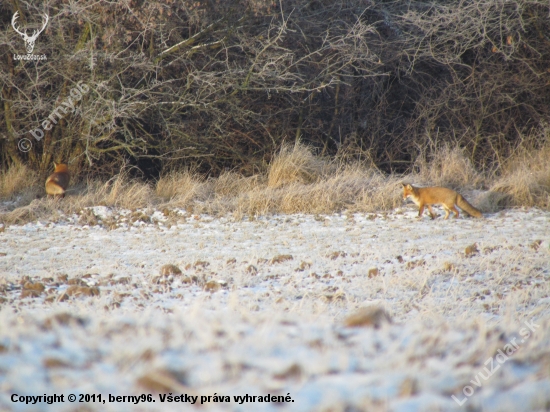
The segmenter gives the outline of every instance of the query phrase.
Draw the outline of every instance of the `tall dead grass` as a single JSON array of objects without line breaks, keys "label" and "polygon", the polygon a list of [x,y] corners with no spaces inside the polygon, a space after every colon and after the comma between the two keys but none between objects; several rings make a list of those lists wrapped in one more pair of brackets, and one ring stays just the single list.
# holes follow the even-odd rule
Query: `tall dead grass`
[{"label": "tall dead grass", "polygon": [[275,156],[269,168],[267,180],[267,186],[271,188],[277,188],[289,184],[299,183],[306,184],[317,182],[328,170],[330,162],[313,154],[310,148],[297,142],[294,146],[286,145],[282,147],[278,155]]},{"label": "tall dead grass", "polygon": [[67,191],[67,196],[63,199],[45,197],[44,188],[41,192],[37,186],[32,188],[44,196],[24,204],[21,198],[12,209],[0,215],[0,221],[4,223],[24,223],[30,221],[44,219],[55,219],[64,215],[70,215],[80,212],[83,208],[99,205],[132,209],[138,207],[144,207],[153,204],[152,187],[142,182],[130,179],[126,170],[105,182],[90,180],[84,183],[77,183]]},{"label": "tall dead grass", "polygon": [[39,181],[37,173],[30,169],[25,165],[21,164],[10,168],[4,173],[0,175],[0,199],[7,199],[12,198],[17,195],[28,192],[32,195],[38,194],[38,190]]},{"label": "tall dead grass", "polygon": [[[54,219],[59,216],[77,213],[87,207],[100,205],[130,209],[153,207],[165,207],[184,208],[194,213],[232,214],[236,217],[262,215],[276,213],[300,213],[323,214],[346,210],[356,212],[375,212],[391,210],[402,203],[400,186],[403,176],[385,176],[376,170],[359,163],[344,165],[314,156],[310,149],[299,144],[282,148],[264,174],[247,177],[228,171],[215,179],[206,179],[191,171],[173,172],[161,177],[156,183],[150,184],[130,178],[127,172],[123,171],[106,182],[90,180],[72,185],[65,199],[34,198],[36,194],[44,195],[44,190],[36,175],[24,167],[10,169],[0,179],[1,200],[8,200],[23,192],[32,193],[33,197],[19,196],[19,200],[0,213],[0,221],[7,223],[22,223],[38,219]],[[491,178],[477,172],[459,149],[444,148],[429,161],[422,157],[417,163],[417,172],[405,178],[411,182],[452,187],[458,190],[478,188],[482,185],[492,188],[477,205],[489,212],[507,206],[537,206],[550,210],[550,145],[543,150],[522,151],[512,158]]]},{"label": "tall dead grass", "polygon": [[417,170],[417,178],[423,182],[436,186],[443,186],[455,189],[474,188],[484,181],[483,175],[476,171],[470,159],[465,155],[463,150],[458,147],[451,147],[446,145],[437,150],[428,160],[426,155],[422,153],[417,159],[414,164],[414,169]]},{"label": "tall dead grass", "polygon": [[501,200],[504,206],[535,206],[546,209],[550,209],[550,140],[546,145],[539,149],[530,149],[521,148],[512,156],[505,161],[502,167],[502,171],[492,186],[490,190],[505,195]]},{"label": "tall dead grass", "polygon": [[155,195],[163,201],[168,202],[175,206],[183,207],[187,206],[192,199],[196,198],[198,194],[199,194],[204,182],[199,176],[189,171],[180,172],[176,171],[161,177],[157,182],[155,186]]}]

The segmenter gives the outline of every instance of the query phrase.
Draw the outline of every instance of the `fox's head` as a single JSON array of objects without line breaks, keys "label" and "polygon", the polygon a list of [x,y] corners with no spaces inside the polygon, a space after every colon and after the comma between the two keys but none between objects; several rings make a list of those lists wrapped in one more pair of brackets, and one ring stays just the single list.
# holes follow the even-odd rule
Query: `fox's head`
[{"label": "fox's head", "polygon": [[67,164],[62,163],[58,163],[54,162],[55,169],[54,172],[63,172],[68,173],[68,168]]},{"label": "fox's head", "polygon": [[403,200],[405,200],[410,196],[414,194],[414,190],[412,184],[402,183],[403,189]]}]

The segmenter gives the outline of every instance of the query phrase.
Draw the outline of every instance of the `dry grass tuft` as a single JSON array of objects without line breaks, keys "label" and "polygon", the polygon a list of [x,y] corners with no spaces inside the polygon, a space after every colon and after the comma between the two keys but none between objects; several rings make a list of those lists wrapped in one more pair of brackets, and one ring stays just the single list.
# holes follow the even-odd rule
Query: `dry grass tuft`
[{"label": "dry grass tuft", "polygon": [[157,182],[155,188],[155,193],[157,197],[175,207],[185,207],[195,197],[200,194],[201,190],[204,185],[203,179],[189,171],[184,171],[182,172],[175,172],[162,176]]},{"label": "dry grass tuft", "polygon": [[239,214],[246,215],[259,215],[271,213],[299,213],[324,214],[347,209],[355,211],[362,211],[387,210],[399,204],[399,193],[395,190],[397,186],[397,179],[385,179],[380,173],[370,170],[366,170],[357,164],[342,168],[310,184],[299,182],[288,183],[283,187],[274,188],[270,186],[258,185],[239,196],[237,208]]},{"label": "dry grass tuft", "polygon": [[267,186],[271,188],[277,188],[286,185],[295,183],[308,184],[313,183],[319,180],[326,170],[328,165],[327,161],[314,155],[309,148],[299,143],[292,146],[283,146],[279,154],[275,156],[269,168],[268,173]]},{"label": "dry grass tuft", "polygon": [[113,206],[131,209],[144,207],[152,205],[153,199],[153,190],[150,185],[134,180],[129,179],[124,171],[103,184],[98,184],[92,185],[92,190],[87,195],[98,200],[97,204],[108,206]]},{"label": "dry grass tuft", "polygon": [[546,209],[550,208],[550,143],[547,143],[545,147],[537,150],[521,150],[515,155],[509,158],[505,163],[500,177],[497,181],[491,188],[491,191],[506,195],[500,199],[504,206],[536,206]]},{"label": "dry grass tuft", "polygon": [[435,186],[442,186],[455,189],[466,188],[471,188],[481,183],[482,177],[475,169],[470,160],[465,155],[463,150],[458,147],[452,148],[445,145],[432,156],[428,161],[424,155],[419,157],[415,163],[415,167],[418,171],[418,176],[422,181]]},{"label": "dry grass tuft", "polygon": [[399,206],[403,203],[401,185],[401,177],[393,176],[386,177],[379,173],[373,173],[370,177],[368,186],[361,194],[356,201],[353,209],[360,212],[370,212],[385,211],[393,209]]},{"label": "dry grass tuft", "polygon": [[0,175],[0,199],[7,199],[12,198],[17,194],[33,198],[39,193],[39,178],[36,172],[29,169],[26,165],[23,164],[10,167],[6,172]]},{"label": "dry grass tuft", "polygon": [[367,326],[377,328],[381,327],[385,323],[392,323],[391,316],[382,308],[374,305],[361,308],[357,310],[353,313],[344,319],[344,325],[347,327],[365,327]]},{"label": "dry grass tuft", "polygon": [[213,189],[214,193],[217,198],[224,197],[236,197],[243,193],[249,192],[260,187],[261,184],[265,184],[265,179],[257,175],[249,177],[243,177],[243,176],[233,172],[226,172],[213,181]]}]

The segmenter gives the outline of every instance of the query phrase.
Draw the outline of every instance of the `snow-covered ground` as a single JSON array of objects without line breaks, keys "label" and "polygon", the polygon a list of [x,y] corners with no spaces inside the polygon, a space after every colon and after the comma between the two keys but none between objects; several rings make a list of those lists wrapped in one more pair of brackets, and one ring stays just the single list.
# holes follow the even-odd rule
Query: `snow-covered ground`
[{"label": "snow-covered ground", "polygon": [[[324,216],[289,215],[240,220],[193,215],[181,210],[126,211],[97,207],[56,222],[39,222],[7,227],[0,235],[0,411],[68,411],[187,410],[199,406],[202,410],[269,411],[550,411],[550,213],[534,209],[508,210],[480,219],[416,219],[413,206],[387,214],[339,214]],[[22,396],[64,394],[64,403],[26,405]],[[165,394],[197,396],[195,405],[170,402],[158,394]],[[280,396],[283,403],[236,400],[243,395]],[[143,395],[139,403],[112,401],[115,396]],[[96,395],[95,401],[78,403],[81,394]],[[68,394],[77,394],[77,402],[68,402]]]}]

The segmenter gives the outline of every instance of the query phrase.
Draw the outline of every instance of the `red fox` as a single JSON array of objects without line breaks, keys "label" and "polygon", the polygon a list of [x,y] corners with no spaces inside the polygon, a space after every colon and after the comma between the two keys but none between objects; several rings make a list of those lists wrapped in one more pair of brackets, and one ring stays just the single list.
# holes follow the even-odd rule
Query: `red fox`
[{"label": "red fox", "polygon": [[67,165],[62,163],[59,164],[54,162],[55,168],[54,173],[49,176],[45,182],[46,194],[64,198],[65,192],[69,184],[70,177]]},{"label": "red fox", "polygon": [[419,208],[418,218],[422,216],[425,206],[427,206],[432,220],[436,217],[433,212],[431,205],[438,204],[442,205],[445,210],[445,219],[447,219],[452,211],[457,219],[460,213],[456,207],[457,205],[471,216],[480,218],[483,216],[481,212],[465,200],[464,197],[455,191],[444,187],[434,187],[418,188],[408,184],[402,183],[403,187],[403,199],[410,197]]}]

